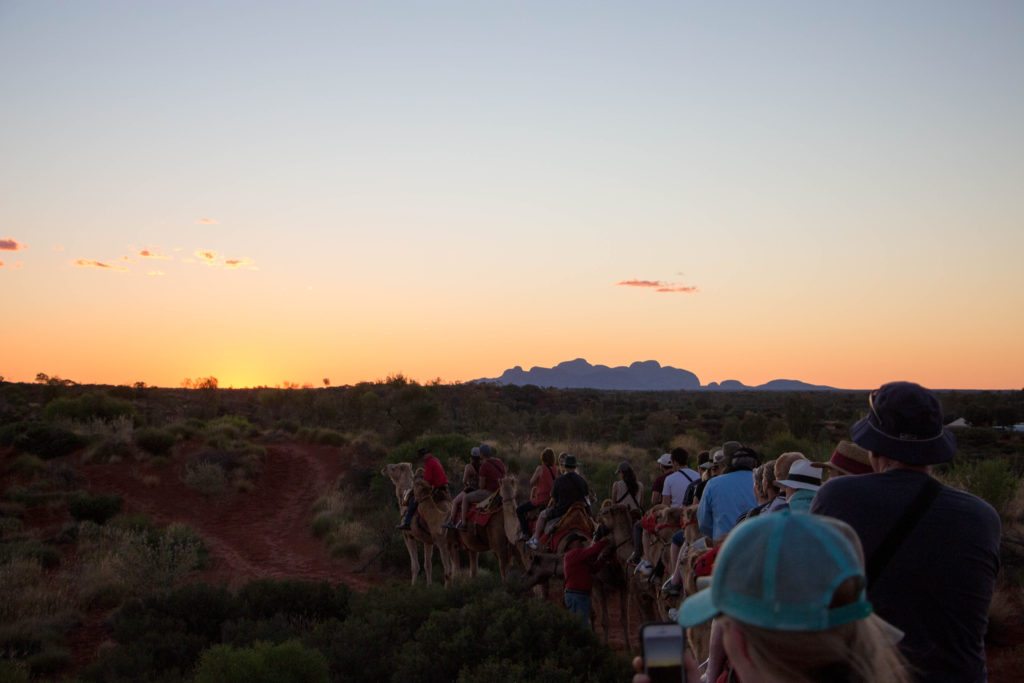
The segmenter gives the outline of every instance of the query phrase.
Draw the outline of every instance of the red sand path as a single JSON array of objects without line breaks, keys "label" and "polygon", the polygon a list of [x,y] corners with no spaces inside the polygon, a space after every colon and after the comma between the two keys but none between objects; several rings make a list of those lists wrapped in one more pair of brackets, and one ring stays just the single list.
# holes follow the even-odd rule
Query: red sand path
[{"label": "red sand path", "polygon": [[[354,588],[364,589],[377,582],[353,574],[347,565],[330,557],[324,543],[311,534],[311,507],[317,499],[334,486],[338,476],[350,466],[351,454],[342,449],[302,444],[269,445],[254,492],[229,492],[208,498],[186,487],[180,479],[185,465],[180,461],[160,468],[122,463],[87,465],[82,469],[90,490],[97,492],[116,492],[125,498],[125,511],[145,513],[160,523],[183,522],[201,534],[210,552],[213,567],[201,573],[200,579],[236,586],[255,578],[294,578],[344,583]],[[159,483],[148,486],[142,482],[146,476],[159,478]]]}]

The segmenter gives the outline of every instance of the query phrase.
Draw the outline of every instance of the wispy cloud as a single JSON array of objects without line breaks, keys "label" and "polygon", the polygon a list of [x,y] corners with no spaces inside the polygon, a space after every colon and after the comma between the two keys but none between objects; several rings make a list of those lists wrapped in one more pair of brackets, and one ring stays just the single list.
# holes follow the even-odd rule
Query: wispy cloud
[{"label": "wispy cloud", "polygon": [[217,252],[210,250],[199,249],[194,252],[194,254],[200,261],[209,265],[215,265],[217,260]]},{"label": "wispy cloud", "polygon": [[51,249],[55,252],[64,252],[65,250],[64,246],[60,244],[55,244]]},{"label": "wispy cloud", "polygon": [[657,288],[666,286],[666,283],[655,280],[642,280],[635,279],[631,280],[626,280],[616,283],[617,286],[648,288]]},{"label": "wispy cloud", "polygon": [[172,258],[170,256],[162,254],[155,250],[147,249],[143,249],[138,252],[138,256],[142,258],[148,259],[163,260],[169,260]]},{"label": "wispy cloud", "polygon": [[630,287],[646,289],[650,289],[657,293],[678,293],[693,294],[699,291],[698,287],[676,283],[657,280],[632,279],[617,282],[616,286]]},{"label": "wispy cloud", "polygon": [[149,276],[160,277],[158,276],[163,276],[166,274],[162,271],[158,270],[154,270],[152,271],[148,271],[147,274]]},{"label": "wispy cloud", "polygon": [[0,250],[9,251],[17,251],[26,249],[27,245],[18,242],[14,239],[9,237],[0,239]]},{"label": "wispy cloud", "polygon": [[224,259],[224,266],[230,269],[247,268],[251,268],[254,264],[253,260],[247,257],[243,257],[239,258]]},{"label": "wispy cloud", "polygon": [[197,220],[197,223],[203,225],[216,225],[220,222],[214,218],[204,217]]},{"label": "wispy cloud", "polygon": [[76,259],[73,263],[76,267],[90,268],[94,268],[115,271],[123,272],[127,270],[126,268],[95,260],[87,259]]}]

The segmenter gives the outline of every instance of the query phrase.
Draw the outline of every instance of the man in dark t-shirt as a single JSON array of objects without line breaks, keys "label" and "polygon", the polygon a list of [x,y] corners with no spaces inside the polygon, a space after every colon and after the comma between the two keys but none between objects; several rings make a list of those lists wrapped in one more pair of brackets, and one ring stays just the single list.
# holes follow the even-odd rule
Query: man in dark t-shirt
[{"label": "man in dark t-shirt", "polygon": [[869,570],[868,596],[878,615],[906,633],[900,647],[922,682],[980,682],[987,680],[984,636],[999,563],[1000,519],[988,503],[966,492],[941,485],[930,476],[930,465],[950,461],[955,451],[955,438],[943,425],[941,406],[932,393],[916,384],[895,381],[871,393],[869,415],[852,428],[853,441],[869,451],[874,474],[835,478],[821,487],[812,504],[811,512],[835,517],[853,526],[861,539]]},{"label": "man in dark t-shirt", "polygon": [[563,465],[565,472],[554,481],[551,494],[552,506],[540,513],[535,528],[533,536],[526,542],[529,548],[536,550],[539,545],[539,537],[542,533],[546,524],[564,515],[575,502],[586,502],[589,494],[589,488],[586,482],[576,471],[577,461],[575,455],[567,454]]}]

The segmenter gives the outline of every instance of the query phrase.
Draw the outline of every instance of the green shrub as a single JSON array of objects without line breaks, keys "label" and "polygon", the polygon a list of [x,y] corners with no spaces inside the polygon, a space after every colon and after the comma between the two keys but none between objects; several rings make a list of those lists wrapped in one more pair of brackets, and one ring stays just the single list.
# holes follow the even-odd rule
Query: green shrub
[{"label": "green shrub", "polygon": [[0,682],[5,683],[29,683],[29,674],[26,666],[19,662],[10,660],[0,659]]},{"label": "green shrub", "polygon": [[1013,498],[1020,481],[1008,460],[993,458],[973,461],[961,464],[951,470],[951,478],[972,493],[985,500],[997,510],[1001,516],[1005,516],[1010,502]]},{"label": "green shrub", "polygon": [[135,431],[135,442],[138,447],[150,454],[159,456],[167,454],[177,441],[176,435],[168,430],[149,427]]},{"label": "green shrub", "polygon": [[69,513],[77,521],[90,521],[101,525],[120,511],[124,501],[119,495],[93,494],[83,492],[74,495],[68,502]]},{"label": "green shrub", "polygon": [[52,674],[57,672],[71,664],[72,658],[70,653],[67,649],[53,645],[48,645],[39,652],[29,657],[27,661],[33,676]]},{"label": "green shrub", "polygon": [[236,594],[241,615],[246,618],[256,620],[267,619],[276,615],[284,615],[303,618],[309,620],[344,619],[349,613],[350,590],[342,584],[334,587],[324,581],[319,583],[293,580],[257,580],[246,585]]},{"label": "green shrub", "polygon": [[184,421],[172,423],[165,428],[179,439],[185,440],[189,440],[194,438],[205,431],[206,427],[206,423],[196,418],[190,418]]},{"label": "green shrub", "polygon": [[86,440],[73,432],[60,426],[43,423],[30,423],[14,440],[13,446],[18,450],[37,455],[45,460],[68,455],[86,446]]},{"label": "green shrub", "polygon": [[44,410],[45,417],[50,420],[59,419],[66,419],[78,422],[87,422],[93,420],[109,422],[121,417],[132,417],[135,412],[130,401],[114,398],[103,392],[89,392],[73,398],[69,397],[62,397],[52,400]]},{"label": "green shrub", "polygon": [[26,475],[34,475],[43,472],[46,468],[46,464],[42,459],[37,456],[26,453],[24,453],[17,456],[8,467],[10,472]]},{"label": "green shrub", "polygon": [[201,461],[192,461],[186,468],[183,480],[186,486],[201,493],[205,496],[212,496],[223,492],[227,484],[227,480],[224,469],[217,463]]},{"label": "green shrub", "polygon": [[100,437],[88,450],[84,457],[84,461],[101,463],[112,462],[118,462],[128,458],[133,458],[135,454],[134,448],[131,442],[118,435]]},{"label": "green shrub", "polygon": [[326,659],[317,651],[304,647],[296,640],[274,645],[258,642],[252,648],[236,648],[226,645],[215,646],[203,653],[196,671],[195,683],[326,683],[328,679],[328,669]]},{"label": "green shrub", "polygon": [[0,544],[0,565],[8,564],[20,559],[31,560],[37,562],[45,569],[51,569],[59,566],[61,559],[61,553],[52,546],[36,540],[25,540]]},{"label": "green shrub", "polygon": [[0,445],[5,447],[14,445],[16,440],[26,429],[28,425],[23,422],[14,422],[0,426]]}]

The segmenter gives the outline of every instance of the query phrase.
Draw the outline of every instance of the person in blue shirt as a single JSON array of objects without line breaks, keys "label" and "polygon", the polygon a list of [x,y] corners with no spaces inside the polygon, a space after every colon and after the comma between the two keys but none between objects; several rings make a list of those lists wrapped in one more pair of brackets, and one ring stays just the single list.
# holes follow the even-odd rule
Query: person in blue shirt
[{"label": "person in blue shirt", "polygon": [[752,470],[758,465],[760,458],[752,449],[741,447],[728,454],[725,464],[725,472],[707,482],[698,509],[698,523],[701,534],[712,538],[716,545],[723,540],[736,524],[739,517],[745,512],[757,504],[753,489],[753,479]]}]

